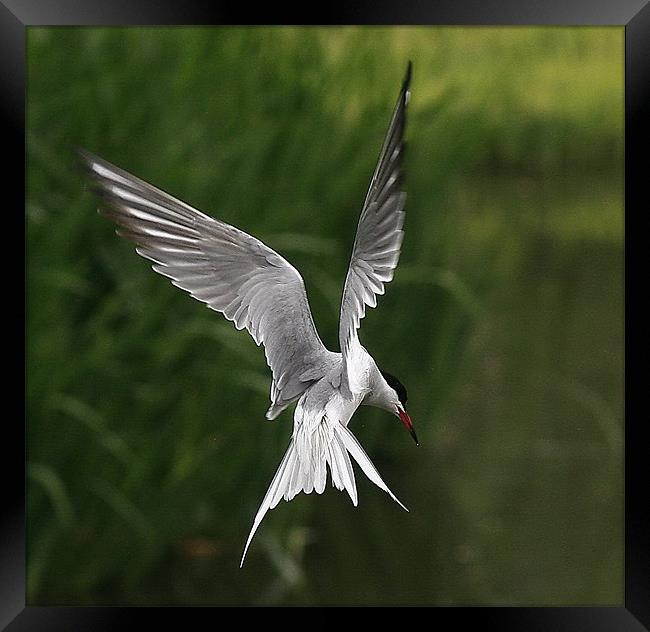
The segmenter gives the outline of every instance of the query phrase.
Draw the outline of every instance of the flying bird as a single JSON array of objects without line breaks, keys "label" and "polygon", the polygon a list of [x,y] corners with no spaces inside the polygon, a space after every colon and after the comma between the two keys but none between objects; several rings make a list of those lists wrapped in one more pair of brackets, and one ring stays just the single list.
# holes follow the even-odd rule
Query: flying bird
[{"label": "flying bird", "polygon": [[272,372],[269,407],[265,417],[271,421],[296,400],[292,438],[255,518],[240,561],[242,566],[251,541],[266,513],[283,499],[289,501],[302,491],[324,493],[328,467],[334,488],[347,491],[354,506],[359,504],[351,456],[368,478],[406,510],[381,477],[374,465],[347,425],[360,404],[378,407],[396,415],[418,444],[413,424],[406,410],[407,391],[397,378],[382,370],[359,341],[358,330],[367,306],[375,308],[378,295],[384,294],[385,284],[392,280],[399,258],[403,236],[405,194],[402,189],[402,164],[407,105],[410,97],[411,65],[410,61],[370,185],[363,203],[342,296],[339,325],[340,353],[327,350],[317,333],[301,275],[285,258],[251,235],[223,221],[207,215],[120,168],[84,150],[78,151],[104,203],[98,211],[118,224],[117,234],[135,243],[137,253],[153,262],[152,268],[234,323],[236,329],[246,329],[258,345],[264,345],[266,360]]}]

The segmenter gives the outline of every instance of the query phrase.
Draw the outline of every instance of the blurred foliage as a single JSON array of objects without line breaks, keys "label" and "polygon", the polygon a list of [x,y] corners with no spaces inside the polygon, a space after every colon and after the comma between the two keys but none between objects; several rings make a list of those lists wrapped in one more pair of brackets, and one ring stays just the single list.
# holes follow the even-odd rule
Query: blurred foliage
[{"label": "blurred foliage", "polygon": [[[622,600],[623,28],[42,28],[28,28],[27,379],[28,604],[237,604],[241,603],[386,604],[620,604]],[[94,210],[97,204],[75,162],[73,147],[83,146],[203,210],[254,234],[285,255],[303,274],[321,338],[336,351],[339,298],[360,208],[408,59],[415,63],[408,134],[406,235],[400,268],[378,307],[365,318],[360,337],[381,366],[400,377],[409,389],[409,408],[422,442],[418,450],[394,418],[376,409],[359,409],[351,426],[393,491],[411,508],[408,515],[359,474],[360,507],[330,487],[322,497],[301,495],[267,515],[242,571],[237,563],[255,512],[289,441],[291,412],[272,424],[264,419],[271,379],[262,353],[248,336],[155,274]]]}]

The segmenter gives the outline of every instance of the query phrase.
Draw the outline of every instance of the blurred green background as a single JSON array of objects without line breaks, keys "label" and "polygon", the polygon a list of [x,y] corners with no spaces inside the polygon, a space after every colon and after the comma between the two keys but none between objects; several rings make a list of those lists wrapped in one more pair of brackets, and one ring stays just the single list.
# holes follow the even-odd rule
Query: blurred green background
[{"label": "blurred green background", "polygon": [[[622,433],[623,419],[623,28],[32,28],[28,29],[27,380],[28,604],[621,604],[623,599]],[[254,515],[289,441],[293,413],[266,422],[270,376],[262,352],[247,335],[155,273],[95,210],[97,203],[76,165],[72,147],[83,146],[203,210],[250,232],[283,254],[303,273],[319,333],[328,347],[338,351],[337,322],[340,296],[357,219],[408,60],[414,63],[406,164],[408,200],[402,259],[393,284],[362,324],[361,339],[379,364],[404,381],[421,445],[417,449],[396,419],[379,410],[361,408],[350,425],[409,515],[358,472],[360,507],[329,486],[323,496],[302,495],[268,513],[241,571],[237,564]]]}]

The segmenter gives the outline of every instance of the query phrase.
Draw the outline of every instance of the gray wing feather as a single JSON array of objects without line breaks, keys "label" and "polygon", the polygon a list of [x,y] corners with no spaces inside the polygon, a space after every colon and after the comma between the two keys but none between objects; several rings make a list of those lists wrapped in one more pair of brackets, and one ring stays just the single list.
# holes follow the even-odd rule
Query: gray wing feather
[{"label": "gray wing feather", "polygon": [[411,62],[408,68],[371,183],[362,208],[342,298],[339,328],[339,339],[344,361],[347,367],[358,343],[357,330],[365,313],[366,306],[376,307],[376,296],[385,293],[384,284],[392,280],[399,258],[403,236],[404,208],[406,195],[400,190],[402,177],[401,166],[404,149],[403,139],[406,119],[406,110],[410,94]]},{"label": "gray wing feather", "polygon": [[267,417],[272,420],[326,371],[328,354],[315,329],[302,278],[296,269],[277,253],[255,238],[231,225],[208,216],[110,163],[87,152],[80,151],[82,158],[106,204],[99,211],[119,224],[117,233],[135,243],[137,253],[154,262],[152,269],[169,278],[174,285],[186,291],[234,323],[237,329],[247,329],[257,345],[264,345],[267,362],[272,371],[271,402]]}]

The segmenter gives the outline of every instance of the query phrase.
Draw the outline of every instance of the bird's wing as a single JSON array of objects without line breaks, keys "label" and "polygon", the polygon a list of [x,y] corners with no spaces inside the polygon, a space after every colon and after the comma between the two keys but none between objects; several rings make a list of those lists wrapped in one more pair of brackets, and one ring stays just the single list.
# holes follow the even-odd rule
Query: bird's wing
[{"label": "bird's wing", "polygon": [[342,298],[339,327],[339,340],[344,362],[343,377],[352,393],[360,389],[360,385],[355,385],[356,365],[361,363],[362,357],[357,331],[365,314],[366,306],[376,307],[376,296],[385,293],[384,284],[392,280],[395,269],[398,263],[403,235],[404,209],[406,194],[400,190],[402,177],[401,167],[404,145],[403,141],[406,117],[406,110],[410,94],[411,62],[409,62],[406,74],[371,183],[362,208]]},{"label": "bird's wing", "polygon": [[186,291],[234,323],[237,329],[246,328],[258,345],[264,344],[267,362],[272,371],[271,402],[267,417],[272,419],[304,392],[309,385],[325,373],[328,353],[317,334],[309,306],[302,277],[297,270],[282,257],[257,239],[226,223],[208,216],[110,163],[87,152],[80,151],[81,157],[94,180],[98,191],[106,203],[99,212],[118,223],[117,234],[135,242],[138,254],[154,262],[153,269],[172,280],[174,285]]}]

